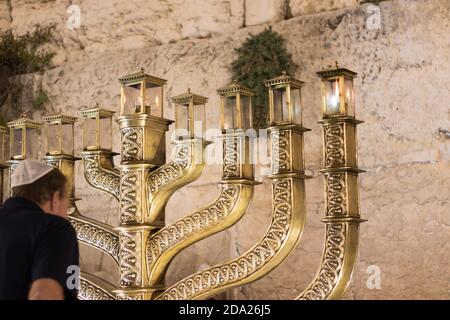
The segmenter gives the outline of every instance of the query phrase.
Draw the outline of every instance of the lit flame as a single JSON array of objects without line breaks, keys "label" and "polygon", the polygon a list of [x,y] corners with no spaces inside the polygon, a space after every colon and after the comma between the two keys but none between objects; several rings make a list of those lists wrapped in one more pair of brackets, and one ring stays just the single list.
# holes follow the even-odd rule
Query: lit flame
[{"label": "lit flame", "polygon": [[334,88],[333,92],[330,93],[327,98],[327,112],[334,113],[335,113],[339,111],[339,83],[336,79],[335,81]]}]

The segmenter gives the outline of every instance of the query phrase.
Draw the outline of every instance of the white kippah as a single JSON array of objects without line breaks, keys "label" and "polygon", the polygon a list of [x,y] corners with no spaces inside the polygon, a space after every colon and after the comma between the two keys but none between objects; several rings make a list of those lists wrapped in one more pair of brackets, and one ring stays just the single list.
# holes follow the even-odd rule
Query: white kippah
[{"label": "white kippah", "polygon": [[44,162],[35,160],[22,160],[17,166],[12,174],[11,181],[11,187],[21,186],[22,185],[26,185],[34,182],[48,173],[55,168],[49,165]]}]

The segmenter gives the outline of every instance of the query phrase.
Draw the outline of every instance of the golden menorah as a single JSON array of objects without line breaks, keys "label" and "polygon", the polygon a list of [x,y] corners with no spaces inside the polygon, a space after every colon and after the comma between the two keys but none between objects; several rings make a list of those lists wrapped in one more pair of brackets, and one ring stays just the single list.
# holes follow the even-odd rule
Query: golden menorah
[{"label": "golden menorah", "polygon": [[[301,89],[304,83],[285,74],[265,82],[269,95],[270,179],[272,187],[272,219],[267,231],[260,241],[239,257],[191,275],[173,284],[166,285],[164,280],[167,269],[173,258],[182,250],[196,242],[228,228],[240,220],[250,206],[257,183],[254,176],[255,165],[250,160],[251,138],[247,133],[252,127],[252,90],[235,82],[216,91],[220,96],[220,116],[223,150],[223,175],[219,182],[221,190],[216,200],[173,223],[165,226],[165,206],[173,193],[200,177],[205,166],[203,153],[209,142],[204,140],[206,98],[188,91],[170,99],[175,106],[175,121],[163,118],[164,86],[167,81],[147,74],[142,71],[120,78],[121,87],[120,114],[116,121],[120,127],[121,139],[120,165],[114,165],[113,157],[119,154],[112,151],[112,120],[114,112],[97,107],[81,112],[84,119],[83,148],[80,158],[74,156],[74,129],[75,117],[62,115],[44,117],[45,127],[45,161],[61,170],[68,179],[70,203],[69,218],[77,233],[79,241],[109,254],[116,263],[120,274],[119,285],[115,286],[91,274],[81,272],[80,299],[138,299],[143,300],[166,299],[203,299],[211,297],[227,289],[247,284],[263,277],[279,265],[297,247],[306,218],[305,185],[304,152],[303,134],[310,130],[302,126],[302,101]],[[360,219],[358,193],[358,174],[362,172],[357,166],[356,126],[362,122],[355,118],[355,103],[353,82],[356,72],[337,66],[318,72],[322,82],[322,118],[324,150],[323,154],[326,210],[324,219],[326,234],[321,264],[317,276],[296,299],[335,299],[341,297],[348,284],[355,265],[357,254]],[[82,158],[85,178],[91,186],[114,197],[120,204],[120,226],[114,227],[89,218],[80,213],[76,205],[74,163]],[[9,166],[11,174],[19,161],[28,158],[37,158],[41,124],[25,117],[8,123],[10,139],[6,139],[7,128],[0,128],[2,160],[1,170]],[[175,155],[171,161],[166,163],[166,132],[174,121],[177,129],[174,141]],[[201,129],[196,130],[196,122],[201,122]],[[9,142],[10,155],[6,156]]]}]

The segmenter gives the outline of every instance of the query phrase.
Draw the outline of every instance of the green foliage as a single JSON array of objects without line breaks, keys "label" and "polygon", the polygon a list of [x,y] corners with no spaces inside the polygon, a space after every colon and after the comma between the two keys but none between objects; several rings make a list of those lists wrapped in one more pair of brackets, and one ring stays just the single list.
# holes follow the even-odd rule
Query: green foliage
[{"label": "green foliage", "polygon": [[38,25],[33,32],[28,32],[24,35],[16,37],[13,35],[11,31],[6,32],[0,36],[0,67],[5,67],[10,70],[12,76],[29,73],[44,71],[47,66],[50,66],[52,57],[53,58],[56,53],[40,50],[41,46],[51,41],[52,39],[52,31],[53,27],[47,27],[43,28]]},{"label": "green foliage", "polygon": [[285,45],[285,40],[277,33],[270,28],[268,28],[256,35],[251,35],[243,44],[240,48],[235,49],[238,55],[237,59],[232,64],[232,73],[233,79],[238,81],[241,84],[255,90],[255,96],[253,100],[253,124],[255,129],[266,128],[268,113],[268,91],[264,84],[264,81],[280,75],[284,70],[289,74],[295,70],[295,65],[292,60],[292,56],[288,52]]},{"label": "green foliage", "polygon": [[41,90],[37,92],[36,96],[33,101],[33,105],[34,109],[39,109],[43,107],[49,100],[49,98],[47,93],[45,90]]},{"label": "green foliage", "polygon": [[[34,31],[28,32],[24,35],[20,36],[14,36],[10,30],[0,35],[0,105],[3,105],[7,99],[10,99],[10,105],[14,105],[13,115],[22,113],[20,99],[24,90],[33,90],[26,86],[24,86],[18,81],[10,81],[10,78],[22,74],[42,72],[51,66],[51,61],[55,54],[47,50],[43,50],[42,46],[50,42],[53,38],[52,32],[53,26],[43,28],[37,25]],[[49,101],[47,93],[41,90],[32,95],[36,97],[32,103],[32,108],[40,108]]]}]

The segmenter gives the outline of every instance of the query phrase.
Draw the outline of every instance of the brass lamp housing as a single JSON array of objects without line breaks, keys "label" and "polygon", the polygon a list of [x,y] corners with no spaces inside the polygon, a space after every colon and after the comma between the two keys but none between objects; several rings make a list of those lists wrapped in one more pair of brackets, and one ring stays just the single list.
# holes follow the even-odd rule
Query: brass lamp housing
[{"label": "brass lamp housing", "polygon": [[305,82],[293,78],[284,71],[281,76],[265,81],[265,85],[269,88],[269,125],[295,124],[302,125],[302,112],[301,89]]},{"label": "brass lamp housing", "polygon": [[336,62],[336,66],[334,67],[317,72],[317,75],[321,78],[322,82],[321,88],[322,94],[322,113],[324,118],[336,117],[342,116],[355,117],[355,104],[353,80],[356,77],[357,73],[343,67],[340,67]]},{"label": "brass lamp housing", "polygon": [[27,118],[21,118],[16,120],[8,122],[7,124],[10,129],[10,159],[14,160],[33,159],[37,159],[39,155],[39,137],[40,133],[41,123],[32,120]]},{"label": "brass lamp housing", "polygon": [[46,125],[46,155],[74,155],[74,124],[77,119],[76,117],[64,115],[54,115],[50,116],[42,117]]},{"label": "brass lamp housing", "polygon": [[252,128],[253,124],[252,98],[255,93],[252,89],[242,86],[237,82],[235,81],[227,86],[218,89],[217,92],[220,96],[220,119],[222,132],[226,132],[228,130],[246,130]]},{"label": "brass lamp housing", "polygon": [[9,141],[9,139],[7,135],[8,133],[8,128],[6,127],[0,126],[0,166],[2,165],[6,165],[6,163],[9,159],[9,148],[7,144]]},{"label": "brass lamp housing", "polygon": [[[186,131],[186,135],[181,134],[175,138],[180,139],[186,138],[189,139],[197,138],[201,139],[206,130],[206,114],[205,105],[208,100],[208,98],[192,93],[189,88],[188,91],[179,95],[172,97],[171,100],[175,105],[175,125],[177,130]],[[201,135],[196,137],[196,131],[195,122],[197,121],[201,121]]]},{"label": "brass lamp housing", "polygon": [[[89,109],[82,111],[82,115],[84,119],[83,138],[83,150],[87,151],[96,150],[102,150],[111,151],[112,147],[112,118],[115,113],[116,112],[104,109],[98,108],[98,103],[96,108]],[[101,137],[101,133],[105,138],[107,134],[106,142]],[[95,139],[94,137],[92,142],[91,134],[94,133]]]},{"label": "brass lamp housing", "polygon": [[165,80],[145,73],[143,67],[139,72],[124,76],[119,79],[121,86],[121,101],[120,116],[136,114],[146,114],[162,118],[164,113],[163,104],[164,97],[163,94],[164,86],[167,81]]}]

